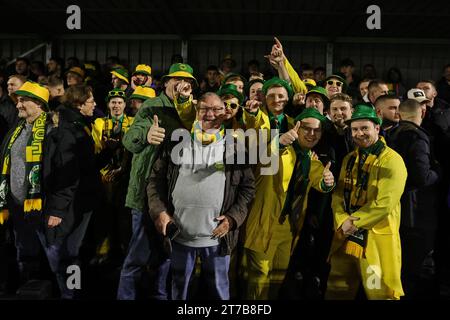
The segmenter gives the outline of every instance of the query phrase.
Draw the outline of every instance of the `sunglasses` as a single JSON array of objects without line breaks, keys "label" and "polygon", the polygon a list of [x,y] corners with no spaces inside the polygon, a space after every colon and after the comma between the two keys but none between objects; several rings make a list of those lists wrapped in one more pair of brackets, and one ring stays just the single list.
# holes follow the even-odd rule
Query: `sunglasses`
[{"label": "sunglasses", "polygon": [[109,97],[120,97],[124,98],[126,95],[127,94],[123,91],[109,91],[108,96]]},{"label": "sunglasses", "polygon": [[225,103],[227,108],[230,108],[234,110],[238,108],[239,106],[238,104],[227,101],[223,102]]},{"label": "sunglasses", "polygon": [[340,87],[344,84],[340,81],[334,80],[329,80],[328,79],[327,84],[331,86],[332,85],[337,85],[335,86]]}]

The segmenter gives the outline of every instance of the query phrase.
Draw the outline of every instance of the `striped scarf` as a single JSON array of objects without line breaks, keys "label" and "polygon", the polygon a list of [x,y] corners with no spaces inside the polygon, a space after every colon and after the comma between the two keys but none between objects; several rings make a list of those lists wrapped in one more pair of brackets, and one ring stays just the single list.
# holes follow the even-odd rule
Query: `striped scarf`
[{"label": "striped scarf", "polygon": [[[41,178],[42,174],[41,170],[42,164],[42,146],[46,130],[46,125],[47,115],[44,111],[33,123],[32,134],[27,144],[26,151],[26,163],[25,167],[26,173],[26,183],[27,193],[24,202],[24,213],[42,212]],[[0,213],[2,222],[8,217],[7,201],[7,197],[10,191],[10,184],[11,154],[11,149],[14,143],[25,127],[26,121],[21,121],[13,133],[6,147],[5,155],[1,166],[0,185]]]},{"label": "striped scarf", "polygon": [[[366,150],[362,150],[356,149],[352,154],[346,166],[346,174],[344,182],[344,209],[350,215],[366,204],[367,200],[367,194],[369,175],[374,163],[386,146],[384,139],[381,136],[377,142]],[[345,242],[345,253],[359,258],[363,257],[364,251],[367,241],[367,230],[363,229],[360,229],[352,235],[348,236]],[[353,176],[357,176],[357,180],[354,187]]]},{"label": "striped scarf", "polygon": [[215,133],[211,134],[203,131],[203,130],[200,123],[197,119],[193,125],[191,133],[192,133],[192,137],[194,141],[197,141],[202,143],[202,145],[208,145],[214,142],[218,141],[224,137],[225,133],[225,129],[223,123],[221,126],[219,131],[218,129]]}]

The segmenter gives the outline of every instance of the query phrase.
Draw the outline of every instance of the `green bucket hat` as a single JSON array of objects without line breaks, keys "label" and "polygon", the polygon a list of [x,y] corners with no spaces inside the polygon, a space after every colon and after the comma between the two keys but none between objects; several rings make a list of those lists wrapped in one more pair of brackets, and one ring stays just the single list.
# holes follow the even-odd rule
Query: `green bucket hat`
[{"label": "green bucket hat", "polygon": [[118,88],[114,88],[113,90],[109,91],[107,96],[105,100],[107,104],[112,98],[114,98],[118,97],[123,99],[126,102],[127,99],[125,91],[122,90]]},{"label": "green bucket hat", "polygon": [[195,85],[198,86],[198,82],[197,81],[193,75],[193,69],[190,65],[181,63],[175,63],[177,64],[172,64],[167,75],[164,75],[161,79],[164,83],[168,78],[177,77],[193,79]]},{"label": "green bucket hat", "polygon": [[129,84],[128,76],[128,71],[126,69],[118,67],[119,68],[114,68],[110,73],[114,75],[118,78],[124,81],[128,84]]},{"label": "green bucket hat", "polygon": [[327,109],[329,106],[330,102],[326,91],[323,87],[319,86],[314,86],[316,87],[313,87],[306,93],[305,98],[305,102],[309,95],[310,95],[315,93],[320,95],[322,99],[322,101],[325,107],[324,109]]},{"label": "green bucket hat", "polygon": [[373,122],[376,124],[380,125],[382,124],[382,120],[377,116],[375,109],[371,106],[370,106],[363,104],[359,104],[355,106],[351,119],[350,119],[344,122],[348,125],[352,122],[352,121],[365,119]]},{"label": "green bucket hat", "polygon": [[343,84],[342,93],[346,93],[347,91],[348,86],[346,80],[344,78],[337,74],[333,74],[329,76],[325,79],[324,85],[326,85],[327,81],[331,79],[336,79],[342,82]]},{"label": "green bucket hat", "polygon": [[262,88],[262,91],[264,95],[267,95],[267,90],[274,86],[276,86],[275,85],[284,87],[287,90],[289,99],[290,101],[292,98],[294,93],[292,88],[290,84],[285,80],[281,79],[277,77],[274,77],[269,80],[265,82]]},{"label": "green bucket hat", "polygon": [[231,84],[225,84],[221,86],[217,92],[217,95],[221,97],[228,94],[233,96],[237,98],[239,102],[239,103],[241,106],[244,100],[244,95],[237,90],[237,86],[233,84],[229,83]]},{"label": "green bucket hat", "polygon": [[326,117],[321,114],[317,109],[313,108],[305,108],[295,119],[295,123],[298,121],[300,121],[306,118],[314,118],[320,121],[320,122],[324,122],[327,120]]}]

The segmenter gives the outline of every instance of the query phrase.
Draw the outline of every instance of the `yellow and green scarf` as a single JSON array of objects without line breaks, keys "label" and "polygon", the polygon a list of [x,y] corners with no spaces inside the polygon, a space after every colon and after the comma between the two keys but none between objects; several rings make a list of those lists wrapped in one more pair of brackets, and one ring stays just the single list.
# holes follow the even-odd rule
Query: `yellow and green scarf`
[{"label": "yellow and green scarf", "polygon": [[[380,137],[378,141],[370,147],[364,150],[357,148],[352,154],[346,166],[346,174],[344,182],[344,209],[350,215],[366,204],[367,200],[367,194],[369,175],[374,163],[383,150],[385,149],[386,145],[382,137]],[[345,253],[359,258],[363,257],[367,241],[367,230],[361,229],[352,235],[348,236],[345,242]],[[354,186],[353,177],[357,177],[356,183]]]},{"label": "yellow and green scarf", "polygon": [[122,137],[124,133],[126,133],[131,125],[131,121],[130,120],[126,115],[121,115],[123,116],[118,119],[113,118],[107,117],[109,118],[104,118],[104,126],[102,132],[102,137],[111,138]]},{"label": "yellow and green scarf", "polygon": [[[25,167],[26,173],[27,194],[24,203],[24,213],[39,212],[42,210],[41,180],[42,174],[41,170],[42,166],[42,147],[46,129],[47,114],[44,112],[33,122],[32,134],[26,146],[26,163]],[[7,198],[10,190],[9,186],[10,180],[10,173],[11,165],[10,160],[12,147],[17,138],[25,127],[25,122],[23,119],[13,133],[7,145],[5,155],[1,166],[0,185],[0,220],[6,220],[8,215],[7,202]]]},{"label": "yellow and green scarf", "polygon": [[202,145],[208,145],[214,142],[218,141],[224,137],[225,133],[225,128],[223,124],[221,125],[220,130],[219,130],[213,134],[208,133],[203,131],[201,127],[200,122],[196,120],[193,125],[191,133],[192,133],[192,137],[194,141],[197,141],[202,143]]}]

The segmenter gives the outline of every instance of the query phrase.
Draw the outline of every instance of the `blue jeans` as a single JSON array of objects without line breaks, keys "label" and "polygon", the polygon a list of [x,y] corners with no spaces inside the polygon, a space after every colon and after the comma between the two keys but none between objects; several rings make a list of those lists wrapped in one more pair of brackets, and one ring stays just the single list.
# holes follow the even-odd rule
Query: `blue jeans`
[{"label": "blue jeans", "polygon": [[51,270],[55,273],[62,299],[74,299],[78,293],[78,289],[68,289],[66,282],[68,277],[67,270],[68,266],[73,265],[79,266],[78,256],[80,247],[86,232],[92,213],[92,212],[83,213],[81,222],[61,241],[56,241],[50,244],[47,241],[45,231],[46,225],[43,216],[25,217],[24,211],[16,210],[12,214],[13,226],[15,237],[15,243],[17,250],[17,258],[19,269],[22,274],[22,280],[25,281],[29,280],[29,276],[33,271],[36,272],[39,267],[38,261],[40,247],[42,246],[47,257]]},{"label": "blue jeans", "polygon": [[[120,277],[117,295],[117,300],[136,300],[139,292],[142,286],[142,280],[145,269],[149,262],[152,250],[146,226],[146,223],[153,223],[145,219],[144,214],[140,211],[132,209],[132,236],[128,248],[128,252],[123,264]],[[166,282],[170,267],[170,260],[166,259],[158,268],[156,277],[153,297],[158,300],[167,300],[167,287]]]},{"label": "blue jeans", "polygon": [[230,296],[229,291],[229,280],[228,275],[230,260],[230,256],[219,256],[219,246],[197,248],[185,246],[173,241],[172,246],[171,264],[172,272],[172,300],[186,300],[188,291],[189,282],[195,266],[197,255],[200,255],[202,266],[202,272],[205,276],[206,283],[209,289],[208,293],[211,299],[220,300],[229,300]]}]

